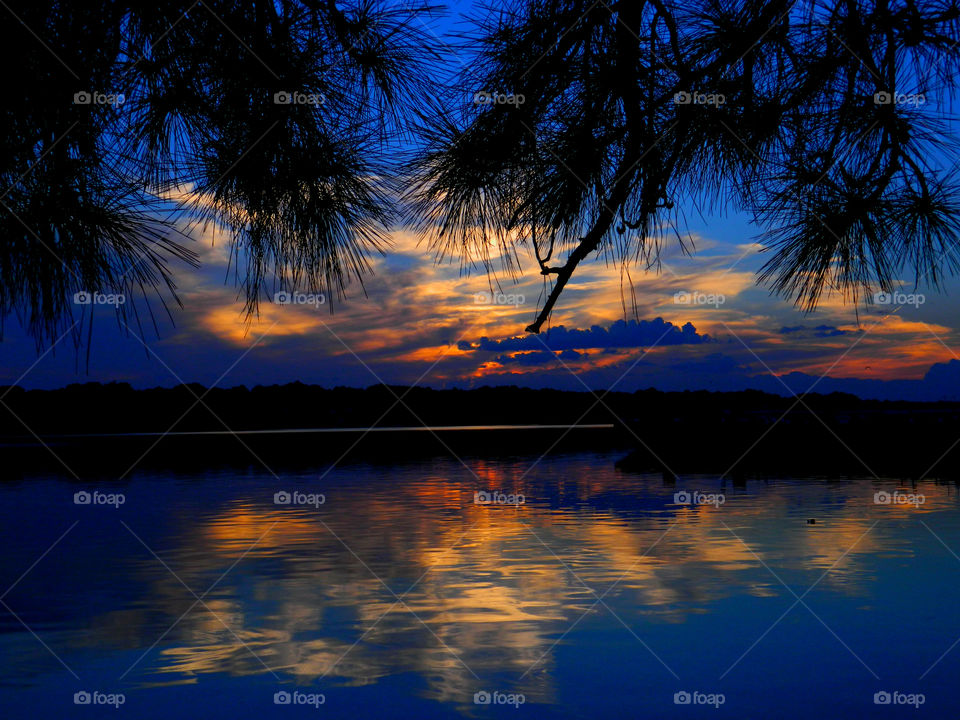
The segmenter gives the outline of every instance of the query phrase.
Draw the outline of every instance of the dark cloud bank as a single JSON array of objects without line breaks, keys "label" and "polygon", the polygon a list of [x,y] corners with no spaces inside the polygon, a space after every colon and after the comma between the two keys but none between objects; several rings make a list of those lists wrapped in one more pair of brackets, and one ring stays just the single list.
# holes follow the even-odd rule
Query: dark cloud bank
[{"label": "dark cloud bank", "polygon": [[[460,341],[459,350],[478,353],[498,353],[488,358],[506,367],[523,368],[542,367],[544,371],[532,374],[513,373],[483,379],[488,384],[509,384],[577,390],[583,388],[582,382],[599,391],[615,383],[618,390],[628,391],[650,387],[666,391],[699,390],[735,391],[753,389],[787,396],[807,392],[827,393],[838,392],[850,393],[865,399],[929,401],[960,400],[960,360],[934,364],[922,379],[889,380],[823,377],[796,371],[776,378],[748,357],[741,358],[727,352],[715,352],[702,357],[675,358],[663,364],[654,358],[637,362],[628,360],[609,367],[577,369],[578,381],[562,364],[592,355],[587,349],[605,353],[625,348],[648,348],[652,346],[717,344],[717,340],[706,334],[700,334],[690,322],[681,327],[657,317],[652,320],[617,321],[608,328],[597,326],[586,329],[556,327],[540,336],[529,335],[502,339],[481,338],[476,342]],[[856,335],[861,330],[843,330],[831,325],[807,326],[782,327],[778,333],[794,337],[823,338]]]},{"label": "dark cloud bank", "polygon": [[558,350],[628,348],[674,345],[699,344],[715,342],[708,334],[699,334],[690,322],[680,327],[659,317],[652,320],[615,321],[609,328],[594,325],[589,329],[569,329],[561,324],[540,335],[528,335],[497,340],[482,337],[478,342],[461,341],[457,347],[463,351],[480,351],[503,352]]}]

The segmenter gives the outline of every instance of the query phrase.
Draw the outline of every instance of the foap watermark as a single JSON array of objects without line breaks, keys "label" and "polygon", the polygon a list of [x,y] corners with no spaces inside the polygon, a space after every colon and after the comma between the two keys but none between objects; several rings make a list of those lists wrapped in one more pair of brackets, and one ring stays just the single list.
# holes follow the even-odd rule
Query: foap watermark
[{"label": "foap watermark", "polygon": [[294,291],[281,291],[274,294],[274,303],[282,305],[310,305],[317,307],[325,304],[325,295],[322,293],[306,293]]},{"label": "foap watermark", "polygon": [[674,94],[673,99],[674,104],[681,105],[700,105],[718,107],[726,104],[726,100],[725,95],[718,93],[690,92],[682,91]]},{"label": "foap watermark", "polygon": [[105,505],[112,506],[116,509],[125,503],[125,495],[122,493],[103,493],[95,490],[91,492],[84,490],[74,493],[73,500],[74,504],[79,505]]},{"label": "foap watermark", "polygon": [[125,304],[126,299],[124,294],[120,293],[108,293],[80,291],[73,294],[73,303],[79,305],[100,305],[117,306]]},{"label": "foap watermark", "polygon": [[273,103],[279,105],[300,105],[319,106],[326,103],[326,97],[320,93],[306,93],[298,91],[278,91],[273,94]]},{"label": "foap watermark", "polygon": [[516,710],[521,705],[525,703],[525,695],[521,693],[504,693],[496,690],[492,691],[481,690],[473,694],[473,701],[475,705],[512,705]]},{"label": "foap watermark", "polygon": [[476,105],[510,105],[517,106],[525,103],[525,96],[521,94],[505,93],[485,91],[478,91],[473,96],[473,103]]},{"label": "foap watermark", "polygon": [[490,292],[484,291],[473,294],[474,304],[483,305],[506,306],[518,306],[526,303],[525,295],[521,294],[511,294],[499,292]]},{"label": "foap watermark", "polygon": [[874,293],[873,298],[874,304],[881,305],[894,305],[898,306],[911,305],[917,308],[925,303],[926,299],[924,294],[918,293],[904,293],[896,291],[892,293],[880,292]]},{"label": "foap watermark", "polygon": [[73,105],[122,105],[125,101],[125,95],[121,93],[107,93],[96,91],[79,91],[73,95]]},{"label": "foap watermark", "polygon": [[92,691],[80,691],[73,694],[73,703],[76,705],[107,705],[119,709],[120,705],[125,704],[125,695],[122,693],[105,693],[96,690]]},{"label": "foap watermark", "polygon": [[921,705],[925,703],[925,695],[921,693],[905,693],[898,691],[878,691],[873,696],[873,701],[875,705],[908,705],[913,706],[916,710]]},{"label": "foap watermark", "polygon": [[325,503],[325,495],[321,493],[304,493],[295,490],[291,492],[285,491],[280,491],[274,494],[274,504],[279,505],[308,505],[317,508]]},{"label": "foap watermark", "polygon": [[716,308],[725,303],[725,295],[718,293],[705,293],[697,291],[690,292],[686,291],[680,291],[674,294],[673,299],[674,304],[708,306],[712,306]]},{"label": "foap watermark", "polygon": [[909,94],[885,91],[878,91],[873,96],[873,101],[875,105],[909,105],[916,106],[923,105],[926,101],[926,96],[922,93],[909,93]]},{"label": "foap watermark", "polygon": [[319,706],[325,704],[325,695],[321,693],[306,693],[295,690],[292,692],[282,690],[274,693],[273,698],[274,705],[311,706],[319,710]]},{"label": "foap watermark", "polygon": [[725,495],[721,493],[706,493],[695,491],[682,490],[674,493],[674,503],[682,505],[710,505],[717,507],[725,503]]},{"label": "foap watermark", "polygon": [[905,493],[898,491],[889,492],[887,491],[879,491],[874,494],[874,503],[880,505],[910,505],[916,508],[926,503],[925,495],[918,493]]},{"label": "foap watermark", "polygon": [[482,505],[520,505],[525,504],[525,496],[519,493],[515,494],[506,494],[499,491],[485,491],[481,490],[474,493],[474,503]]},{"label": "foap watermark", "polygon": [[709,705],[718,708],[725,703],[725,695],[721,693],[705,693],[697,691],[679,691],[673,694],[673,702],[677,705]]}]

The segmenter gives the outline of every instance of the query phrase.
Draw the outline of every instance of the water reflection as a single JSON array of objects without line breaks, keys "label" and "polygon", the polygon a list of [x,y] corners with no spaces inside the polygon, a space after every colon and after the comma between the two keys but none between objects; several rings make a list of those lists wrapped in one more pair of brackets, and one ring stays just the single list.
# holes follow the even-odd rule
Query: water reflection
[{"label": "water reflection", "polygon": [[[923,483],[924,505],[876,505],[876,481],[751,482],[744,488],[721,486],[715,478],[685,478],[683,485],[727,494],[722,507],[673,504],[675,488],[658,476],[623,475],[612,468],[608,458],[548,460],[527,476],[528,463],[472,462],[473,475],[454,463],[380,470],[352,468],[330,474],[323,485],[326,502],[320,509],[274,505],[273,494],[281,487],[270,475],[239,478],[190,478],[152,519],[136,514],[137,497],[154,497],[167,478],[141,477],[129,487],[128,515],[117,515],[163,562],[135,542],[116,554],[112,583],[128,588],[128,597],[104,602],[86,618],[61,629],[70,648],[106,653],[123,649],[125,677],[141,685],[195,683],[206,674],[292,678],[299,684],[360,687],[411,671],[423,678],[422,696],[460,706],[490,677],[500,678],[500,690],[525,693],[528,703],[555,703],[558,654],[572,628],[601,620],[613,628],[676,625],[715,611],[729,597],[790,597],[780,579],[801,591],[819,579],[820,590],[848,597],[868,594],[878,557],[912,557],[914,550],[890,532],[897,524],[958,507],[955,486]],[[503,507],[473,504],[479,489],[523,492],[526,505]],[[284,479],[306,490],[311,478]]]},{"label": "water reflection", "polygon": [[[159,656],[144,663],[185,683],[206,672],[290,674],[305,685],[327,677],[351,685],[370,684],[387,675],[414,670],[429,679],[431,697],[455,702],[487,672],[525,677],[516,687],[529,698],[548,702],[551,653],[557,637],[586,612],[606,612],[595,602],[601,593],[615,599],[629,625],[641,613],[648,621],[678,623],[734,592],[768,597],[786,592],[757,559],[815,578],[830,568],[822,582],[840,593],[858,594],[869,577],[860,559],[888,548],[882,534],[867,532],[879,518],[930,512],[956,501],[953,487],[924,485],[927,501],[922,507],[876,506],[869,494],[812,482],[809,492],[787,482],[729,495],[723,507],[671,505],[672,492],[655,477],[638,478],[611,473],[576,484],[575,501],[558,503],[539,496],[534,483],[523,488],[528,504],[509,508],[473,504],[477,481],[461,472],[325,491],[329,501],[318,510],[272,505],[269,487],[228,501],[215,512],[181,524],[164,559],[180,578],[162,570],[153,558],[138,559],[129,570],[143,579],[148,592],[135,606],[106,612],[95,618],[88,636],[98,644],[109,638],[115,646],[141,646],[158,629],[181,618],[163,641]],[[480,462],[474,468],[485,489],[513,488],[510,466]],[[662,506],[621,514],[591,500],[639,495],[659,499]],[[215,584],[203,603],[196,603],[181,581],[199,595]],[[818,524],[807,526],[803,516],[816,513]],[[815,509],[803,502],[805,494],[818,499]]]}]

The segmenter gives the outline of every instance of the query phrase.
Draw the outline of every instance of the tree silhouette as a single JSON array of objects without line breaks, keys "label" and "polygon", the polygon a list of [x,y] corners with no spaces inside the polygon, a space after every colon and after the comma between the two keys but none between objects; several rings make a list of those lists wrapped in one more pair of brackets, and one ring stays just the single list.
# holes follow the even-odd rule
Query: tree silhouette
[{"label": "tree silhouette", "polygon": [[518,270],[518,246],[530,248],[550,289],[530,332],[538,333],[577,266],[591,254],[655,265],[662,243],[682,226],[684,208],[735,210],[749,214],[760,229],[759,240],[772,253],[760,277],[807,309],[814,309],[825,287],[851,293],[855,303],[867,288],[892,289],[900,271],[912,272],[915,282],[936,285],[960,263],[954,252],[960,227],[960,209],[952,153],[957,143],[950,108],[960,68],[960,7],[955,0],[691,0],[507,0],[479,19],[479,30],[465,37],[465,49],[477,60],[465,69],[454,101],[423,120],[428,144],[416,161],[415,214],[439,255],[457,254],[490,268],[494,249],[513,273]]},{"label": "tree silhouette", "polygon": [[[593,254],[654,265],[663,242],[680,229],[688,207],[751,213],[771,254],[761,278],[810,310],[826,288],[891,290],[903,270],[934,286],[957,267],[958,195],[950,158],[956,144],[950,109],[960,67],[960,10],[956,0],[840,1],[506,0],[485,12],[465,44],[472,57],[453,99],[419,112],[423,143],[409,168],[393,150],[412,128],[413,108],[432,93],[440,52],[423,20],[434,7],[373,0],[287,0],[241,3],[179,0],[156,7],[130,3],[22,3],[4,7],[0,52],[6,64],[0,180],[0,317],[16,314],[41,345],[76,327],[74,292],[97,291],[177,299],[173,264],[197,262],[180,237],[185,220],[222,225],[230,238],[250,313],[268,284],[304,286],[336,295],[369,270],[369,254],[383,251],[401,190],[408,190],[409,209],[442,257],[454,253],[490,266],[493,247],[511,272],[519,271],[519,247],[528,247],[551,288],[530,331],[539,332],[578,264]],[[119,312],[138,313],[130,301]]]},{"label": "tree silhouette", "polygon": [[[197,263],[178,235],[185,220],[219,223],[233,240],[234,259],[241,263],[248,310],[253,312],[268,280],[337,294],[368,269],[368,255],[384,248],[386,227],[395,213],[391,143],[410,128],[402,103],[427,83],[426,62],[437,59],[424,18],[433,8],[417,2],[400,5],[376,0],[243,2],[177,0],[165,3],[108,3],[39,2],[4,4],[0,43],[4,66],[0,175],[0,317],[16,314],[41,345],[77,327],[73,294],[81,291],[119,293],[177,301],[173,263]],[[120,305],[121,314],[137,313],[136,302]]]}]

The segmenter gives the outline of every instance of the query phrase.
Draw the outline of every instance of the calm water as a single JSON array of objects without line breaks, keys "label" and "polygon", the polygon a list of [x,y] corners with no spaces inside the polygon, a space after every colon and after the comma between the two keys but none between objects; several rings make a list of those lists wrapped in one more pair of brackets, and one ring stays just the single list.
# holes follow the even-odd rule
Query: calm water
[{"label": "calm water", "polygon": [[[875,504],[875,492],[898,488],[894,481],[769,478],[737,487],[706,476],[682,478],[674,487],[658,476],[627,475],[614,470],[612,456],[580,455],[508,460],[429,461],[392,467],[357,465],[296,475],[245,474],[137,475],[121,485],[83,485],[47,477],[0,485],[3,530],[0,705],[3,717],[330,717],[762,718],[899,716],[957,717],[960,652],[960,510],[956,486],[929,482],[899,490],[920,495],[913,504]],[[476,504],[476,491],[523,494],[523,505]],[[715,504],[676,504],[674,493],[685,490],[716,494]],[[275,492],[323,493],[294,499],[316,505],[275,504]],[[924,703],[877,708],[874,693],[897,691],[896,701]],[[101,693],[90,706],[73,704],[77,692]],[[75,492],[100,492],[90,504],[74,504]],[[495,699],[523,704],[476,704],[476,692]],[[689,705],[674,702],[681,692],[695,693]],[[120,692],[120,709],[102,704]]]}]

